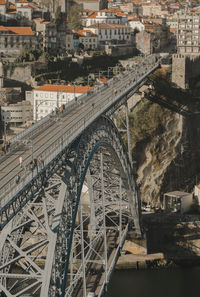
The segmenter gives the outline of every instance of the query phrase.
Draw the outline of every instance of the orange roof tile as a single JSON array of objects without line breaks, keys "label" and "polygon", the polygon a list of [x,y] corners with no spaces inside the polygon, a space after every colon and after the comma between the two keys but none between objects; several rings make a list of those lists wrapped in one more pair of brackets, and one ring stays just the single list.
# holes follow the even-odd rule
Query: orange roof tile
[{"label": "orange roof tile", "polygon": [[44,85],[34,89],[34,91],[42,91],[55,92],[59,92],[74,93],[75,90],[75,93],[85,93],[89,90],[93,89],[93,87],[83,86],[74,86],[76,87],[69,85],[56,85],[46,84]]},{"label": "orange roof tile", "polygon": [[107,78],[105,77],[101,77],[97,79],[102,82],[103,82],[103,83],[107,81]]},{"label": "orange roof tile", "polygon": [[95,12],[92,10],[88,9],[84,9],[83,12]]},{"label": "orange roof tile", "polygon": [[23,9],[21,8],[25,9],[23,8],[28,8],[37,9],[38,7],[38,6],[31,4],[27,4],[29,5],[25,5],[18,8]]},{"label": "orange roof tile", "polygon": [[97,14],[97,12],[94,12],[87,17],[89,18],[96,18]]},{"label": "orange roof tile", "polygon": [[29,1],[25,0],[18,0],[15,2],[20,3],[29,3]]},{"label": "orange roof tile", "polygon": [[0,26],[0,31],[7,31],[12,33],[10,34],[23,35],[34,35],[33,31],[32,31],[31,27],[10,27]]},{"label": "orange roof tile", "polygon": [[75,32],[79,35],[80,35],[84,37],[88,37],[89,36],[85,33],[90,33],[90,36],[95,36],[97,35],[92,32],[93,31],[87,30],[76,30]]},{"label": "orange roof tile", "polygon": [[0,5],[5,5],[6,3],[6,1],[4,0],[0,0]]}]

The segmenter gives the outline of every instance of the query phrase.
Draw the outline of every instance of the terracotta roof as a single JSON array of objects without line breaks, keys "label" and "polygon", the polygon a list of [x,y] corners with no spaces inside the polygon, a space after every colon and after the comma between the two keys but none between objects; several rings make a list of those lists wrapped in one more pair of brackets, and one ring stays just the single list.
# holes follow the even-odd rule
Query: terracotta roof
[{"label": "terracotta roof", "polygon": [[0,5],[5,5],[6,4],[6,0],[0,0]]},{"label": "terracotta roof", "polygon": [[92,10],[88,9],[84,9],[83,12],[95,12]]},{"label": "terracotta roof", "polygon": [[90,33],[90,37],[91,36],[95,36],[97,35],[92,32],[93,31],[87,30],[76,30],[75,33],[77,33],[77,34],[82,36],[85,37],[89,37],[89,35],[88,35],[85,33]]},{"label": "terracotta roof", "polygon": [[15,2],[20,3],[29,3],[29,1],[25,0],[18,0]]},{"label": "terracotta roof", "polygon": [[29,5],[24,5],[18,8],[23,9],[21,8],[25,9],[23,8],[28,8],[37,9],[38,7],[38,6],[31,4],[27,4]]},{"label": "terracotta roof", "polygon": [[12,33],[10,34],[23,35],[34,35],[33,31],[32,31],[31,27],[10,27],[0,26],[0,31],[7,31]]},{"label": "terracotta roof", "polygon": [[98,80],[104,83],[108,80],[107,79],[106,77],[101,77],[99,78],[98,79]]},{"label": "terracotta roof", "polygon": [[87,17],[89,18],[96,18],[97,14],[97,12],[94,12]]},{"label": "terracotta roof", "polygon": [[139,18],[128,18],[129,22],[132,21],[137,22],[141,22]]},{"label": "terracotta roof", "polygon": [[75,90],[75,93],[85,93],[89,90],[93,89],[93,87],[83,86],[74,86],[76,87],[69,85],[56,85],[46,84],[44,85],[34,89],[34,91],[44,91],[55,92],[59,92],[74,93]]}]

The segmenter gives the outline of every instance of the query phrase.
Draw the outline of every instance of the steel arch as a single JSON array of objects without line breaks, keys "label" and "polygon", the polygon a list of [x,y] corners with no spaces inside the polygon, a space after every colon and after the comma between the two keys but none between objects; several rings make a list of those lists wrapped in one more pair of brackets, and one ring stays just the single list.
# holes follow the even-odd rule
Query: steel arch
[{"label": "steel arch", "polygon": [[[70,192],[71,212],[65,224],[69,229],[66,232],[67,244],[66,261],[64,267],[64,275],[58,279],[63,279],[61,286],[62,296],[64,296],[67,279],[67,274],[68,268],[74,228],[75,228],[75,221],[80,200],[81,192],[84,180],[91,161],[96,151],[101,147],[105,147],[113,153],[116,161],[120,167],[121,177],[128,192],[129,199],[129,203],[135,228],[137,234],[140,234],[139,211],[139,206],[138,195],[133,175],[132,168],[127,155],[126,149],[118,131],[113,122],[107,116],[102,116],[84,132],[78,143],[76,150],[76,156],[72,165],[69,179],[69,171],[67,176],[68,182],[68,189]],[[70,189],[76,189],[76,193],[71,190]],[[61,293],[58,287],[58,294]],[[63,267],[59,270],[63,271]],[[72,184],[69,184],[70,180]]]},{"label": "steel arch", "polygon": [[[117,178],[119,185],[126,193],[131,215],[136,233],[140,236],[139,208],[139,201],[131,165],[125,147],[117,129],[109,118],[102,116],[97,119],[73,144],[70,148],[62,150],[64,151],[56,161],[57,165],[53,165],[51,175],[51,169],[44,170],[45,178],[48,179],[34,194],[33,199],[27,202],[26,206],[6,225],[1,234],[0,273],[0,290],[7,296],[23,296],[23,294],[31,294],[28,296],[53,296],[65,296],[67,281],[67,272],[69,271],[70,259],[70,253],[72,249],[73,237],[76,228],[76,219],[80,201],[83,184],[86,178],[86,174],[95,170],[99,153],[105,161],[105,170],[104,174],[109,181],[109,172],[106,176],[106,166],[114,166],[116,171]],[[121,244],[125,238],[125,233],[128,229],[124,227],[121,241],[115,254],[118,255]],[[108,189],[111,191],[115,191],[116,201],[118,198],[118,189]],[[101,214],[105,225],[105,215],[102,207]],[[12,269],[17,266],[20,267],[19,273]],[[100,190],[97,199],[103,199]],[[101,225],[101,235],[106,229]],[[38,262],[42,260],[44,264],[41,268]],[[114,260],[111,267],[114,267]],[[112,185],[117,186],[113,182]],[[10,281],[14,279],[14,283]]]}]

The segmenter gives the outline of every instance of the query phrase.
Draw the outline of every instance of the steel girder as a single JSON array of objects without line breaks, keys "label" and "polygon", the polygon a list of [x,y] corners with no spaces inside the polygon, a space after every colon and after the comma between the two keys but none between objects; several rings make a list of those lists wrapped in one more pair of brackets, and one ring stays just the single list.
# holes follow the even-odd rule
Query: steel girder
[{"label": "steel girder", "polygon": [[37,187],[31,188],[27,193],[27,203],[2,230],[0,243],[1,247],[0,268],[0,289],[3,296],[58,296],[85,296],[91,290],[96,292],[97,296],[101,296],[108,282],[127,232],[128,226],[132,220],[136,233],[140,235],[139,206],[137,191],[130,163],[125,148],[118,132],[111,120],[105,117],[100,117],[95,123],[90,126],[74,144],[71,148],[64,150],[56,159],[49,168],[45,168],[37,183]]}]

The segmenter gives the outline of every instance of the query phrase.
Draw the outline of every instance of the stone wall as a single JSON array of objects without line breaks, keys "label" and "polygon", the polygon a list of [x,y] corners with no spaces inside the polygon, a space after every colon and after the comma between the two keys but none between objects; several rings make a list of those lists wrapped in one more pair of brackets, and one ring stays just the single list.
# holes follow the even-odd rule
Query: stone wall
[{"label": "stone wall", "polygon": [[193,54],[189,55],[183,54],[174,54],[172,60],[172,82],[176,83],[177,85],[178,86],[184,89],[189,88],[191,85],[191,81],[200,75],[200,55],[198,54]]},{"label": "stone wall", "polygon": [[27,65],[23,67],[16,67],[10,71],[9,68],[5,74],[6,77],[13,80],[19,81],[25,83],[29,83],[31,80],[31,65]]}]

